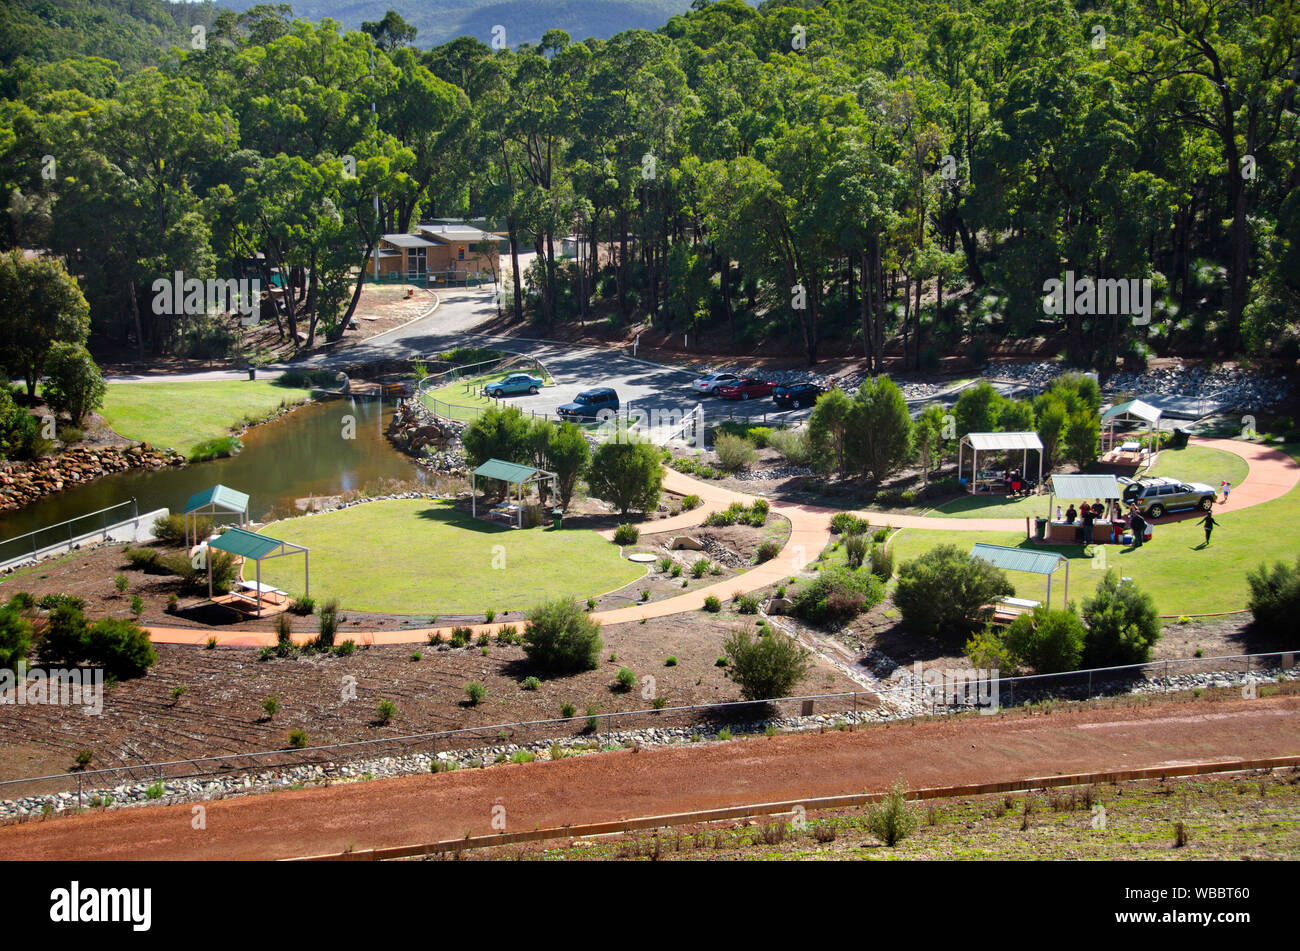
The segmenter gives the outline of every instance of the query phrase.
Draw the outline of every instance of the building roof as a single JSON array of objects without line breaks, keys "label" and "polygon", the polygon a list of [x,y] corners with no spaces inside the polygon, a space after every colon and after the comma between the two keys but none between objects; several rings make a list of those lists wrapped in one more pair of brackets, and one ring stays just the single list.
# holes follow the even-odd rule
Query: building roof
[{"label": "building roof", "polygon": [[222,509],[229,512],[242,513],[247,512],[249,499],[247,494],[219,484],[195,494],[187,501],[184,512],[188,514],[204,508]]},{"label": "building roof", "polygon": [[1057,474],[1049,477],[1052,484],[1052,492],[1059,497],[1067,499],[1122,499],[1122,491],[1114,474]]},{"label": "building roof", "polygon": [[546,472],[533,466],[522,465],[496,459],[490,459],[473,471],[475,476],[495,479],[511,483],[521,483],[526,482],[539,472]]},{"label": "building roof", "polygon": [[426,247],[433,246],[431,242],[418,235],[400,233],[382,234],[382,240],[397,247]]},{"label": "building roof", "polygon": [[1101,420],[1104,421],[1126,415],[1140,419],[1147,422],[1154,423],[1161,419],[1162,411],[1138,399],[1134,399],[1114,406],[1104,412],[1101,416]]},{"label": "building roof", "polygon": [[261,535],[239,528],[231,528],[209,543],[210,547],[256,561],[264,558],[279,549],[282,554],[286,548],[297,551],[306,551],[303,547],[267,536]]},{"label": "building roof", "polygon": [[983,559],[1004,570],[1020,571],[1041,574],[1052,574],[1066,558],[1058,553],[1041,552],[982,543],[975,543],[969,557]]},{"label": "building roof", "polygon": [[997,432],[995,433],[969,433],[964,438],[976,451],[999,450],[1042,450],[1042,444],[1037,434],[1033,432]]},{"label": "building roof", "polygon": [[467,224],[443,223],[423,223],[417,226],[422,235],[433,241],[444,243],[456,241],[469,242],[489,241],[494,242],[499,241],[499,236]]}]

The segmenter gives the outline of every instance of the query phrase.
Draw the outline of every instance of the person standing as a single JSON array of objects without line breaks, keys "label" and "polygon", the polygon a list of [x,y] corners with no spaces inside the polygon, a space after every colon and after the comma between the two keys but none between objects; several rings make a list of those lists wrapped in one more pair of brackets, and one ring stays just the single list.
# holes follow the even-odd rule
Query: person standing
[{"label": "person standing", "polygon": [[1065,514],[1066,516],[1066,522],[1069,524],[1074,524],[1077,516],[1077,511],[1072,502],[1071,504],[1067,509]]},{"label": "person standing", "polygon": [[1208,546],[1210,544],[1212,531],[1219,523],[1213,518],[1212,512],[1208,512],[1204,518],[1197,523],[1204,526],[1205,538],[1205,545]]},{"label": "person standing", "polygon": [[1084,505],[1081,512],[1080,517],[1082,524],[1082,539],[1085,546],[1093,544],[1093,532],[1096,515],[1090,506]]},{"label": "person standing", "polygon": [[1225,505],[1228,501],[1231,488],[1230,482],[1226,480],[1221,480],[1221,489],[1223,493],[1223,497],[1222,501]]},{"label": "person standing", "polygon": [[1138,508],[1135,505],[1131,510],[1130,525],[1134,537],[1133,547],[1140,547],[1143,545],[1146,526],[1145,520]]}]

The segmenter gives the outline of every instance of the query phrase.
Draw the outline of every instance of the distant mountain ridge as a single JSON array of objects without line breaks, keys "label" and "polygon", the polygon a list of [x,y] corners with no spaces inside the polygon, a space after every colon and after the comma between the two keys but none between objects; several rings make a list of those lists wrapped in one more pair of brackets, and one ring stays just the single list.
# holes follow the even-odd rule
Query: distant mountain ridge
[{"label": "distant mountain ridge", "polygon": [[[495,26],[505,27],[505,41],[513,48],[522,43],[538,43],[547,29],[562,29],[574,39],[607,38],[629,29],[657,30],[672,16],[689,11],[691,0],[296,0],[291,4],[296,17],[316,21],[332,17],[348,29],[358,29],[363,21],[379,22],[390,8],[418,29],[415,46],[427,49],[464,35],[490,44]],[[220,5],[240,12],[267,0],[223,0]]]}]

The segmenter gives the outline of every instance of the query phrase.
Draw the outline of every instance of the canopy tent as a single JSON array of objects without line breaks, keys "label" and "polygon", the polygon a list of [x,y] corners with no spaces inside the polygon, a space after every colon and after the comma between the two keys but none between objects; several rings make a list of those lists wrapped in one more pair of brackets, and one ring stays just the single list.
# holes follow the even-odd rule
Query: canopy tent
[{"label": "canopy tent", "polygon": [[[301,552],[304,556],[304,597],[309,596],[309,549],[305,547],[238,528],[232,528],[208,542],[208,547],[254,561],[256,565],[256,589],[257,616],[261,617],[263,587],[261,583],[260,566],[262,561],[294,554]],[[209,599],[213,599],[213,587],[211,559],[206,557],[208,573]]]},{"label": "canopy tent", "polygon": [[187,550],[190,545],[190,527],[192,518],[194,526],[194,544],[198,544],[197,532],[198,518],[204,515],[210,516],[214,519],[219,515],[238,515],[241,528],[248,523],[249,495],[222,485],[218,484],[190,497],[185,506],[184,514]]},{"label": "canopy tent", "polygon": [[477,517],[477,506],[476,478],[481,477],[498,480],[516,486],[516,502],[512,514],[516,520],[516,525],[522,528],[522,498],[525,487],[534,484],[540,484],[549,480],[554,491],[557,478],[556,474],[540,468],[496,459],[490,459],[471,472],[471,512],[473,517]]},{"label": "canopy tent", "polygon": [[976,543],[969,556],[973,558],[980,558],[1003,570],[1028,572],[1047,576],[1047,591],[1045,603],[1050,608],[1052,575],[1064,564],[1065,568],[1063,604],[1068,604],[1068,559],[1059,554],[981,543]]},{"label": "canopy tent", "polygon": [[[1148,454],[1155,452],[1154,436],[1162,416],[1162,411],[1138,399],[1134,399],[1108,408],[1100,417],[1101,425],[1107,434],[1104,447],[1107,455],[1116,454],[1115,437],[1116,423],[1145,423],[1149,440]],[[1133,458],[1126,460],[1117,455],[1103,461],[1140,463],[1143,453],[1138,447],[1120,451]]]},{"label": "canopy tent", "polygon": [[1027,465],[1027,454],[1031,449],[1038,452],[1038,485],[1042,482],[1043,449],[1041,441],[1035,432],[998,432],[996,433],[968,433],[959,440],[959,452],[957,472],[960,479],[962,468],[962,460],[964,449],[968,444],[972,450],[972,475],[969,485],[972,492],[976,491],[979,483],[978,456],[980,452],[1022,451],[1022,476]]}]

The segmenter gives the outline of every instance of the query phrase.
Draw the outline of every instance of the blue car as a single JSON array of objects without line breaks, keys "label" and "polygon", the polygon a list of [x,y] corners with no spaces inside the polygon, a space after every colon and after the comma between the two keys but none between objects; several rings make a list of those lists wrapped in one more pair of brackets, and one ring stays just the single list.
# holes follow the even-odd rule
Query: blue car
[{"label": "blue car", "polygon": [[543,385],[542,379],[523,373],[517,373],[489,384],[483,388],[487,396],[494,397],[523,393],[536,394]]}]

